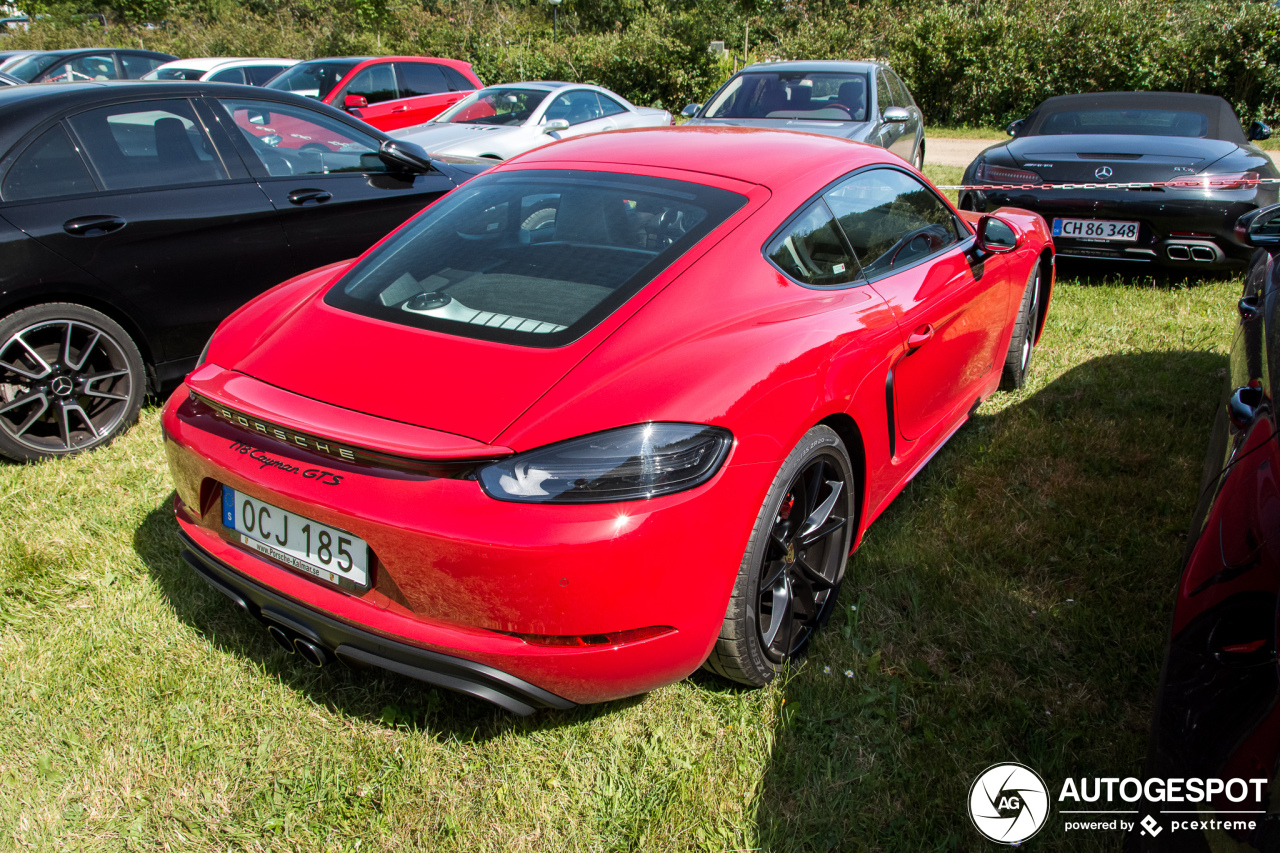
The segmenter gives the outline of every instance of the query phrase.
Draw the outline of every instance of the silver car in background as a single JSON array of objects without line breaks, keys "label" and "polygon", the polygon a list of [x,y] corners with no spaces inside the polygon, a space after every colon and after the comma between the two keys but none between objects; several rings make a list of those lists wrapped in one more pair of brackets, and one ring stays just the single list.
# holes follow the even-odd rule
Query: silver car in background
[{"label": "silver car in background", "polygon": [[558,82],[522,82],[479,89],[427,123],[390,131],[391,136],[412,142],[430,153],[456,155],[502,160],[561,139],[615,129],[664,126],[672,123],[672,115],[664,110],[635,106],[614,92],[595,85]]},{"label": "silver car in background", "polygon": [[755,64],[745,67],[720,88],[706,105],[690,104],[683,112],[691,125],[729,125],[763,127],[839,136],[886,148],[920,169],[924,164],[925,145],[923,116],[904,83],[887,64],[870,61],[807,60]]}]

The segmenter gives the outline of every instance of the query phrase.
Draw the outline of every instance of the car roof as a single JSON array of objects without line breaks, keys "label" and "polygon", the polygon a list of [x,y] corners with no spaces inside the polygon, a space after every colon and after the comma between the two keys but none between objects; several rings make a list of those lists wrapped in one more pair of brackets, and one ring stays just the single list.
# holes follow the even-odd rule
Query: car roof
[{"label": "car roof", "polygon": [[138,54],[153,56],[173,56],[170,54],[146,49],[105,46],[106,47],[26,51],[23,55],[68,56],[80,54],[99,54],[105,52],[114,52]]},{"label": "car roof", "polygon": [[572,138],[536,149],[511,160],[503,169],[526,165],[559,163],[632,165],[644,169],[671,169],[711,175],[776,188],[812,170],[829,165],[843,173],[862,165],[877,163],[901,164],[901,159],[881,148],[834,136],[770,129],[724,126],[683,126],[620,130]]},{"label": "car roof", "polygon": [[[163,81],[112,80],[68,83],[39,83],[0,87],[0,158],[34,124],[49,116],[79,107],[112,102],[116,98],[144,98],[152,96],[166,98],[205,95],[275,101],[294,104],[333,114],[342,113],[316,100],[287,92],[237,84],[202,81]],[[386,134],[368,125],[363,131],[372,136],[384,138]]]},{"label": "car roof", "polygon": [[590,84],[586,84],[570,83],[558,81],[524,81],[520,82],[516,82],[497,84],[484,87],[486,89],[513,88],[525,88],[540,89],[548,91],[574,86],[575,87],[580,86],[586,88],[600,88]]},{"label": "car roof", "polygon": [[340,61],[348,61],[358,63],[379,59],[384,57],[366,56],[334,56],[330,57],[324,57],[304,60],[298,64],[305,64]]},{"label": "car roof", "polygon": [[1064,111],[1096,109],[1125,109],[1182,110],[1204,113],[1209,121],[1207,137],[1228,141],[1239,145],[1246,143],[1239,120],[1229,102],[1217,95],[1174,92],[1124,91],[1075,94],[1051,97],[1040,103],[1027,118],[1026,124],[1033,132],[1038,129],[1042,117]]},{"label": "car roof", "polygon": [[786,72],[856,72],[867,73],[886,65],[878,62],[861,60],[856,61],[840,60],[794,60],[777,62],[757,63],[745,67],[738,73],[771,72],[779,71]]},{"label": "car roof", "polygon": [[195,58],[174,60],[159,66],[153,70],[159,70],[163,68],[181,68],[206,72],[228,67],[243,65],[293,63],[297,60],[276,58],[240,57],[201,57]]}]

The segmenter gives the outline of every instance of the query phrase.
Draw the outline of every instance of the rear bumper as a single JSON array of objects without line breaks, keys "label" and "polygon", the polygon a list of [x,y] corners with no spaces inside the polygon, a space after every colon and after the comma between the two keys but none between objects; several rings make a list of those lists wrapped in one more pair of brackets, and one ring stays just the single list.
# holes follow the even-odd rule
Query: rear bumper
[{"label": "rear bumper", "polygon": [[1234,224],[1244,213],[1276,202],[1276,188],[1267,185],[1244,190],[1213,192],[1155,188],[1147,190],[1047,190],[971,191],[964,193],[961,202],[980,213],[1008,205],[1024,208],[1042,215],[1051,229],[1056,218],[1127,221],[1139,223],[1138,241],[1128,243],[1078,239],[1060,236],[1053,237],[1058,256],[1155,263],[1163,266],[1190,269],[1232,268],[1247,264],[1254,250],[1235,239]]},{"label": "rear bumper", "polygon": [[200,547],[191,536],[180,532],[185,547],[183,558],[196,574],[229,599],[240,610],[289,637],[301,638],[341,660],[385,669],[439,687],[463,693],[490,702],[518,715],[527,715],[544,708],[572,709],[575,703],[490,666],[393,641],[329,617],[270,590],[235,571]]}]

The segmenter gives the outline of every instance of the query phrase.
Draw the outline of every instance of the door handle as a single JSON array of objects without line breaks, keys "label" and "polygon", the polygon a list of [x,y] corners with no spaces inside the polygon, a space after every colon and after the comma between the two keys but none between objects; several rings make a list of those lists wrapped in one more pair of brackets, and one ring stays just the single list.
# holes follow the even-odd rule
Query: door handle
[{"label": "door handle", "polygon": [[1260,313],[1260,308],[1259,301],[1257,296],[1244,296],[1238,302],[1238,310],[1240,315],[1243,320],[1249,321],[1257,319]]},{"label": "door handle", "polygon": [[405,112],[409,109],[407,105],[403,105],[398,107],[394,107],[390,109],[390,113],[396,113]]},{"label": "door handle", "polygon": [[932,325],[927,324],[919,328],[908,337],[907,343],[908,355],[913,353],[926,343],[933,337],[934,331]]},{"label": "door handle", "polygon": [[72,219],[65,222],[63,226],[64,231],[74,236],[94,236],[96,231],[102,234],[109,233],[123,228],[126,224],[126,220],[115,215],[92,215]]},{"label": "door handle", "polygon": [[1234,390],[1227,403],[1228,415],[1231,422],[1237,429],[1245,429],[1254,419],[1256,411],[1262,402],[1263,394],[1261,387],[1245,386]]},{"label": "door handle", "polygon": [[300,189],[289,192],[288,199],[292,204],[299,205],[303,205],[312,202],[319,204],[326,202],[332,198],[332,194],[327,191],[316,189]]}]

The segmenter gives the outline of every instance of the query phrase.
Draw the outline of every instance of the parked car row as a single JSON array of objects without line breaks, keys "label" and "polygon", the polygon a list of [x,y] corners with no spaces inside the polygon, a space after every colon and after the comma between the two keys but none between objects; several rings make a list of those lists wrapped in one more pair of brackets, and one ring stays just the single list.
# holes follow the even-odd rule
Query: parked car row
[{"label": "parked car row", "polygon": [[[867,526],[988,393],[1024,382],[1051,298],[1056,243],[1072,255],[1179,262],[1171,246],[1213,248],[1210,266],[1242,262],[1257,237],[1233,223],[1275,198],[1270,161],[1220,98],[1116,93],[1047,101],[969,169],[957,210],[917,171],[925,156],[923,117],[900,79],[882,62],[804,62],[749,66],[688,114],[688,128],[597,85],[538,81],[484,87],[467,63],[423,57],[186,60],[102,50],[19,54],[0,61],[47,85],[0,86],[0,455],[28,461],[101,447],[133,422],[145,395],[178,388],[163,417],[189,563],[286,646],[319,665],[338,658],[379,665],[488,699],[517,712],[628,695],[683,677],[701,664],[744,684],[763,684],[802,649],[831,612],[846,556]],[[639,568],[709,514],[731,530],[700,557],[712,569],[695,584]],[[598,581],[603,552],[644,585]],[[1170,186],[1052,189],[1111,178]],[[688,593],[678,603],[649,591],[679,583]],[[517,504],[541,504],[538,525],[526,524]],[[424,364],[428,379],[409,381],[400,364]],[[317,500],[313,489],[338,486],[340,499]]]}]

